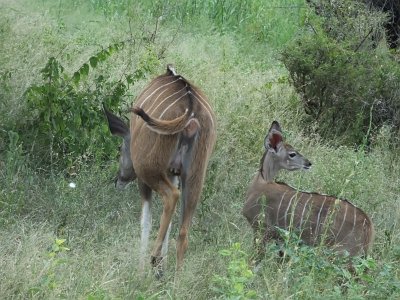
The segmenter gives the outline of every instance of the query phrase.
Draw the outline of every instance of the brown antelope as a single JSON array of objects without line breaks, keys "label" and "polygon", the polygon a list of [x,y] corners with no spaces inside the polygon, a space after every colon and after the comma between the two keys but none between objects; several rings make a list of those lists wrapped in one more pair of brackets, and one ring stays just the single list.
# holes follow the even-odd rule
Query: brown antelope
[{"label": "brown antelope", "polygon": [[196,87],[181,76],[176,74],[172,66],[168,65],[166,74],[156,77],[137,98],[131,119],[129,129],[122,120],[111,113],[106,111],[108,121],[111,133],[123,138],[120,156],[120,165],[116,185],[123,186],[137,177],[142,201],[141,229],[140,269],[144,269],[144,258],[146,253],[151,226],[151,202],[152,190],[162,195],[163,209],[160,221],[160,225],[152,253],[151,264],[159,270],[157,275],[161,275],[163,258],[167,255],[169,234],[171,226],[171,220],[181,193],[178,188],[179,182],[182,192],[180,219],[180,227],[176,246],[177,256],[176,265],[177,269],[181,268],[186,250],[188,246],[188,232],[195,209],[200,197],[205,177],[206,168],[216,140],[216,123],[213,111],[205,95]]},{"label": "brown antelope", "polygon": [[277,228],[288,230],[297,230],[301,239],[308,245],[316,245],[321,243],[340,252],[346,251],[352,256],[359,254],[365,254],[372,244],[374,236],[374,230],[372,222],[364,212],[348,201],[329,196],[316,193],[301,192],[283,183],[274,182],[274,178],[282,168],[290,171],[303,169],[307,170],[311,167],[311,163],[290,145],[283,142],[282,133],[279,123],[274,121],[265,139],[265,152],[261,160],[261,166],[247,192],[245,205],[242,212],[253,228],[256,236],[261,232],[263,246],[272,239],[280,240]]}]

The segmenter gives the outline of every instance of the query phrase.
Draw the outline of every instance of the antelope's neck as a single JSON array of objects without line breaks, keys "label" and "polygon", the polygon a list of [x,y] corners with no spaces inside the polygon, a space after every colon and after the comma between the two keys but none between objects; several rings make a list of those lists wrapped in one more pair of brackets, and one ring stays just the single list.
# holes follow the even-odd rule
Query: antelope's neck
[{"label": "antelope's neck", "polygon": [[262,177],[267,183],[274,182],[275,177],[279,171],[279,166],[276,166],[271,154],[267,151],[265,155],[264,154],[263,159],[261,163],[261,168],[260,172]]}]

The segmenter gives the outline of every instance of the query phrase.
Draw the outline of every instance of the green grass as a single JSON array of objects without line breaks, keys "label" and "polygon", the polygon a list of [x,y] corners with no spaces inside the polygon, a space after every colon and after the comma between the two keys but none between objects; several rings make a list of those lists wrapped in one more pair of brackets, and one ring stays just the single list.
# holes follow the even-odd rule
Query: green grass
[{"label": "green grass", "polygon": [[[12,132],[29,116],[23,94],[27,87],[40,81],[40,70],[51,55],[57,57],[66,68],[66,72],[73,72],[103,47],[134,35],[136,42],[114,55],[96,70],[97,74],[107,74],[113,79],[120,77],[128,67],[133,71],[145,60],[144,38],[153,33],[158,2],[141,2],[127,10],[122,9],[128,1],[1,1],[0,14],[0,75],[9,74],[0,78],[0,94],[0,151],[0,295],[5,299],[206,299],[240,296],[251,297],[254,290],[257,299],[396,299],[400,297],[400,282],[398,265],[400,261],[400,205],[400,169],[396,153],[389,151],[389,136],[383,131],[375,140],[369,153],[356,152],[350,147],[335,148],[315,134],[305,135],[313,130],[302,126],[303,111],[297,96],[286,80],[287,73],[278,62],[279,49],[292,37],[303,16],[301,10],[294,13],[293,9],[264,9],[261,1],[243,1],[247,9],[238,10],[239,1],[169,1],[152,47],[153,51],[165,50],[154,70],[130,88],[125,100],[129,104],[150,78],[164,71],[166,63],[174,63],[178,72],[202,88],[209,97],[216,112],[218,123],[218,141],[210,163],[201,203],[198,207],[190,234],[190,241],[183,271],[179,275],[174,273],[176,225],[172,230],[167,271],[163,280],[156,280],[150,270],[143,279],[137,273],[140,226],[140,197],[135,183],[123,191],[115,189],[111,181],[116,171],[117,161],[98,161],[92,164],[80,163],[77,174],[56,168],[43,170],[46,156],[38,160]],[[369,213],[376,227],[376,240],[371,256],[372,261],[359,261],[359,268],[367,264],[371,271],[350,278],[343,263],[330,264],[331,257],[320,249],[299,248],[289,244],[291,258],[282,263],[270,248],[260,269],[251,275],[253,250],[251,228],[241,214],[246,189],[257,169],[263,150],[264,137],[271,123],[275,119],[281,123],[288,141],[314,163],[312,172],[282,173],[280,179],[302,189],[346,197]],[[158,197],[154,200],[152,241],[155,237],[161,205]],[[303,1],[271,1],[271,6],[297,5]],[[230,28],[240,18],[246,19],[243,28]],[[217,15],[228,12],[222,24]],[[70,182],[76,182],[76,189],[69,188]],[[231,9],[221,7],[229,4]]]}]

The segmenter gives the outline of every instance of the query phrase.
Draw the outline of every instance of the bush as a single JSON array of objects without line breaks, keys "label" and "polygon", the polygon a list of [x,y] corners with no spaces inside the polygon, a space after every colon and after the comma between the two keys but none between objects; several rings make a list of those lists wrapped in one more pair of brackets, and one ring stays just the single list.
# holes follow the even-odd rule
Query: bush
[{"label": "bush", "polygon": [[383,11],[387,13],[389,18],[385,24],[386,31],[388,44],[391,49],[394,49],[399,46],[400,32],[400,2],[397,0],[362,0],[367,4],[372,6],[379,10]]},{"label": "bush", "polygon": [[102,107],[103,102],[109,109],[119,111],[124,103],[124,98],[131,85],[140,79],[144,78],[146,73],[151,71],[158,62],[157,54],[149,50],[145,57],[146,61],[139,65],[136,71],[130,74],[126,74],[120,80],[110,80],[106,74],[97,75],[91,84],[83,85],[82,83],[87,80],[89,73],[100,63],[124,46],[124,41],[107,47],[91,57],[88,62],[83,64],[72,76],[64,72],[64,68],[56,58],[51,57],[41,72],[43,83],[29,87],[25,94],[31,116],[28,122],[23,124],[24,129],[20,129],[26,147],[31,148],[36,156],[50,158],[42,162],[44,165],[53,164],[70,167],[79,162],[96,159],[101,160],[107,158],[117,150],[116,140],[111,138]]},{"label": "bush", "polygon": [[215,274],[213,278],[213,284],[211,288],[223,299],[256,299],[257,297],[256,291],[248,288],[247,285],[249,285],[255,274],[251,270],[247,262],[248,256],[241,248],[240,243],[235,243],[228,249],[220,250],[220,255],[229,258],[229,263],[225,275],[219,275]]},{"label": "bush", "polygon": [[296,90],[300,94],[305,111],[309,117],[308,121],[315,121],[318,125],[318,130],[321,135],[328,138],[340,136],[345,143],[351,144],[355,143],[359,144],[364,143],[365,136],[385,125],[390,125],[396,131],[400,129],[400,66],[385,47],[377,47],[377,37],[384,36],[383,24],[384,16],[377,12],[372,12],[363,4],[348,0],[342,0],[333,2],[321,0],[316,7],[319,16],[312,16],[313,20],[306,24],[301,35],[289,44],[282,53],[281,60],[289,71],[291,80]]}]

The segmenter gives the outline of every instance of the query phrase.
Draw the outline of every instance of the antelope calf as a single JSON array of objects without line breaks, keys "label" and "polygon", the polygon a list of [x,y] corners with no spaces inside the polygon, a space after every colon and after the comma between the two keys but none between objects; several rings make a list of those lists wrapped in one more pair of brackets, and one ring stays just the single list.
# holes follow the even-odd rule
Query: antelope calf
[{"label": "antelope calf", "polygon": [[247,192],[245,205],[242,212],[254,229],[255,235],[261,232],[263,246],[272,239],[279,240],[279,234],[276,228],[298,231],[300,238],[308,245],[324,244],[340,252],[347,251],[352,256],[366,253],[373,243],[374,233],[373,225],[369,217],[360,209],[348,201],[325,195],[315,193],[301,192],[283,183],[274,182],[274,178],[282,168],[290,171],[303,169],[307,171],[311,166],[310,161],[304,157],[289,144],[284,143],[280,126],[278,122],[274,121],[265,139],[265,152],[261,160],[260,170],[254,178]]},{"label": "antelope calf", "polygon": [[195,209],[200,197],[204,181],[207,165],[216,140],[216,127],[215,116],[206,96],[196,87],[184,78],[176,73],[172,66],[168,65],[166,74],[156,77],[143,91],[137,98],[130,123],[130,128],[119,118],[105,109],[111,133],[123,138],[120,155],[120,162],[116,185],[123,186],[137,177],[142,201],[141,226],[140,269],[143,270],[151,226],[151,211],[152,191],[160,193],[163,204],[163,211],[161,216],[159,229],[152,253],[151,263],[157,270],[157,275],[161,275],[163,258],[167,255],[169,234],[171,226],[171,220],[180,196],[179,183],[182,191],[180,217],[180,225],[176,248],[177,254],[176,265],[179,270],[183,263],[184,254],[188,246],[188,232]]}]

